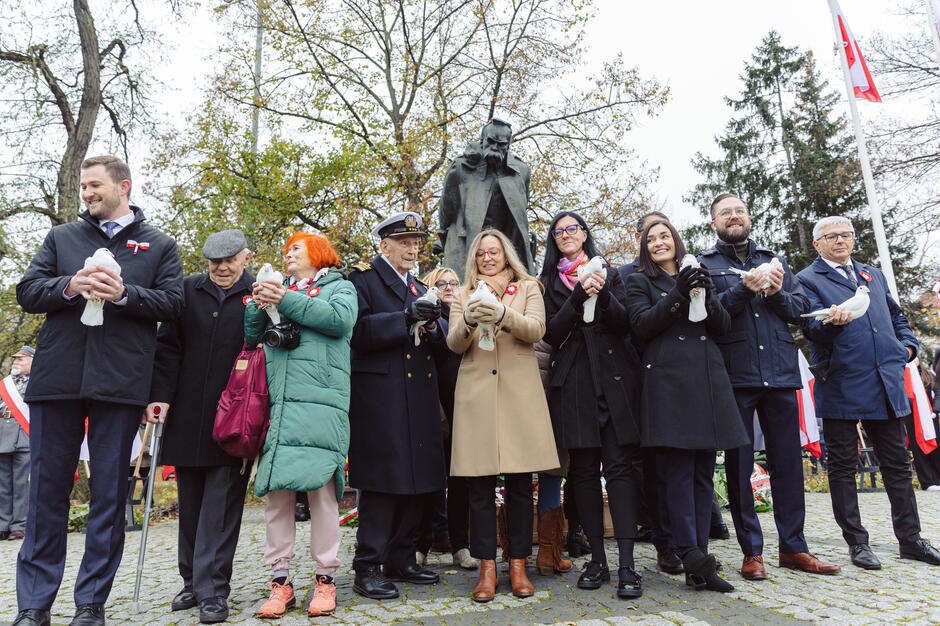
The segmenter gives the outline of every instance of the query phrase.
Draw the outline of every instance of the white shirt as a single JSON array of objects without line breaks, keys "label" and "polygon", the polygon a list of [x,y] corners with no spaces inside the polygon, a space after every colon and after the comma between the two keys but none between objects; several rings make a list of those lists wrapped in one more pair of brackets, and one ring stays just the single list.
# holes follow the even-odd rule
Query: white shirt
[{"label": "white shirt", "polygon": [[[854,281],[850,278],[846,276],[843,270],[843,265],[841,265],[837,262],[830,260],[820,256],[820,258],[832,268],[838,271],[841,276],[842,276],[851,282],[859,282],[856,277]],[[851,258],[850,258],[846,265],[848,265],[853,274],[855,273],[854,264]]]},{"label": "white shirt", "polygon": [[394,267],[385,255],[380,255],[382,259],[384,259],[397,275],[402,279],[406,286],[408,286],[408,279],[409,273],[407,272],[404,274],[399,273],[397,269]]},{"label": "white shirt", "polygon": [[112,236],[117,235],[122,230],[133,222],[135,218],[134,212],[130,211],[129,213],[120,217],[110,220],[99,220],[98,226],[106,235],[107,232],[103,225],[106,222],[110,221],[116,223],[117,226],[115,228]]}]

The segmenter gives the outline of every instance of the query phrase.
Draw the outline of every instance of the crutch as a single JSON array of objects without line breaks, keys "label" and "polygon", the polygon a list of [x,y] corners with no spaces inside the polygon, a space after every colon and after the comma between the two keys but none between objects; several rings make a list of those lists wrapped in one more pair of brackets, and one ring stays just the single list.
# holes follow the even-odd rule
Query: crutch
[{"label": "crutch", "polygon": [[150,473],[146,489],[145,508],[139,552],[135,586],[133,595],[132,612],[139,612],[138,604],[139,594],[143,572],[145,553],[152,503],[153,489],[156,476],[156,471],[164,424],[162,422],[155,425],[150,445],[151,458]]}]

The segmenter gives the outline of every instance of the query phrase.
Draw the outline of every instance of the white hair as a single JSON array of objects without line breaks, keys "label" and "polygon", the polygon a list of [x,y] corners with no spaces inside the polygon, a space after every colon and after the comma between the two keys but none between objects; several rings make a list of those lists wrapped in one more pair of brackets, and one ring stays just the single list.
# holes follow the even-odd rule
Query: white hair
[{"label": "white hair", "polygon": [[820,219],[815,225],[813,229],[813,240],[815,241],[819,240],[822,234],[822,230],[827,227],[833,225],[848,225],[854,232],[854,228],[851,221],[847,218],[842,216],[831,216]]}]

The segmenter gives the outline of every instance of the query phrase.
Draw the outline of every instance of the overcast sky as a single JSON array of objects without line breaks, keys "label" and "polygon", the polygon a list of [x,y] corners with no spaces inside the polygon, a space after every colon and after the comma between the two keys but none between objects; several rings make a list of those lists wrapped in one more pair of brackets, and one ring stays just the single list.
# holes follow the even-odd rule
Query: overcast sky
[{"label": "overcast sky", "polygon": [[[595,70],[604,61],[621,52],[628,64],[637,66],[645,76],[653,76],[671,87],[671,98],[659,116],[630,131],[625,140],[643,158],[662,169],[657,193],[677,222],[683,225],[700,218],[697,210],[680,200],[700,179],[690,162],[697,150],[717,156],[713,137],[721,132],[731,113],[722,98],[739,94],[741,84],[738,77],[763,37],[772,29],[779,31],[784,45],[813,50],[820,70],[830,81],[830,85],[844,95],[845,91],[839,60],[834,51],[834,32],[827,0],[790,0],[773,2],[749,0],[671,0],[596,0],[597,18],[589,25],[587,71]],[[161,106],[168,118],[177,120],[201,102],[200,90],[213,66],[214,34],[218,28],[208,9],[202,13],[204,20],[178,32],[168,43],[177,46],[176,60],[160,76],[169,87]],[[896,15],[898,3],[884,0],[841,0],[841,7],[865,54],[864,39],[876,31],[906,30],[904,22]],[[896,110],[898,103],[879,105],[858,101],[863,121]],[[191,37],[193,31],[202,33],[198,38]],[[843,96],[842,106],[848,110]]]}]

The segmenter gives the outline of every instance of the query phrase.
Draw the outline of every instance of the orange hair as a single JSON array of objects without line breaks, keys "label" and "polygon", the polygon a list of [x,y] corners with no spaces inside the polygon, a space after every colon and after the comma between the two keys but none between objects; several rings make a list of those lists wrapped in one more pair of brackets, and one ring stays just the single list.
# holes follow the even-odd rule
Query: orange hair
[{"label": "orange hair", "polygon": [[288,239],[283,248],[283,254],[285,255],[290,247],[295,243],[299,241],[303,241],[307,251],[308,256],[311,266],[320,269],[327,267],[339,267],[341,263],[337,253],[325,236],[303,232],[296,232]]}]

